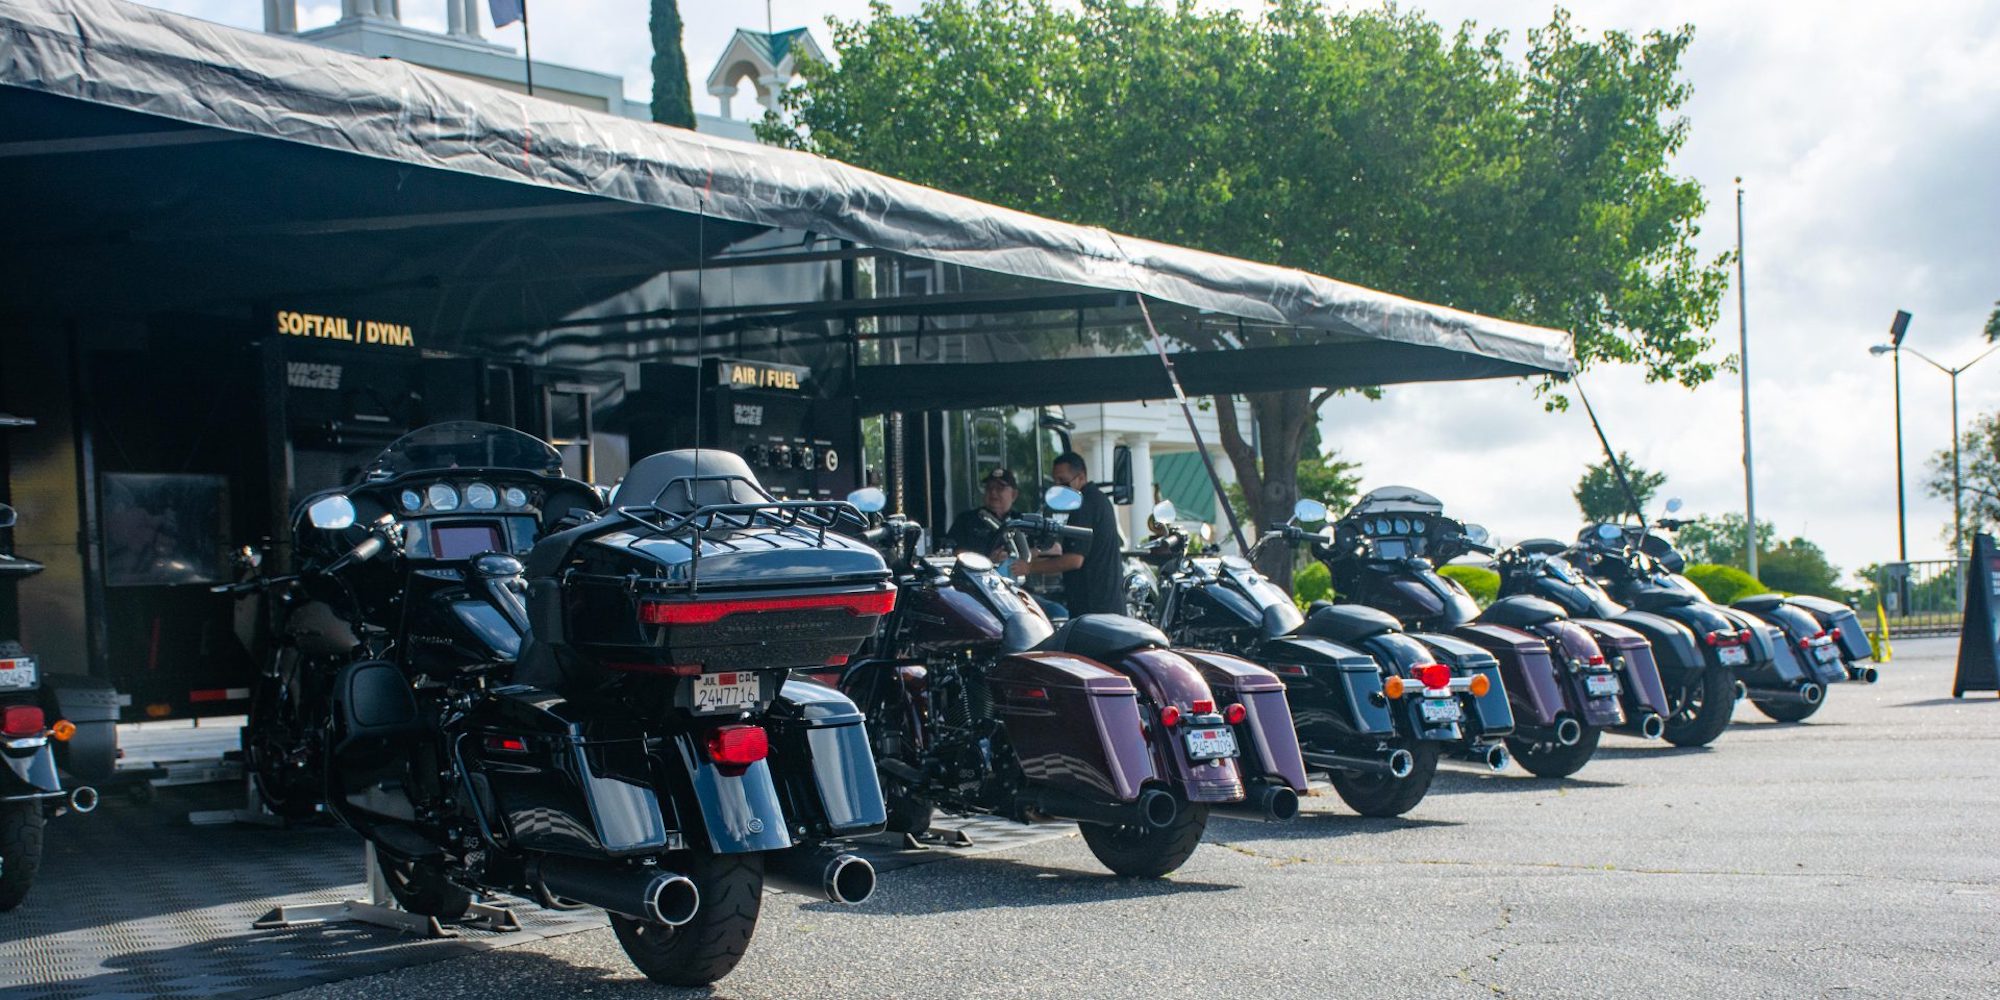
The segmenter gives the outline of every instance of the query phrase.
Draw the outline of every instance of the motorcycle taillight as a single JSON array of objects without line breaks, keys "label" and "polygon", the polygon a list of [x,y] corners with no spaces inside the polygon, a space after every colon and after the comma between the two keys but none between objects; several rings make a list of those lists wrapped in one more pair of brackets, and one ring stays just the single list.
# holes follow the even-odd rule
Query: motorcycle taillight
[{"label": "motorcycle taillight", "polygon": [[41,707],[30,705],[10,705],[0,711],[0,734],[11,737],[29,737],[39,735],[45,730],[45,716]]},{"label": "motorcycle taillight", "polygon": [[766,758],[769,751],[768,731],[757,725],[729,725],[717,728],[709,736],[707,746],[711,760],[718,765],[729,767],[746,767]]},{"label": "motorcycle taillight", "polygon": [[1443,664],[1433,663],[1418,667],[1413,671],[1414,675],[1424,686],[1428,690],[1435,690],[1449,687],[1452,677],[1450,668]]}]

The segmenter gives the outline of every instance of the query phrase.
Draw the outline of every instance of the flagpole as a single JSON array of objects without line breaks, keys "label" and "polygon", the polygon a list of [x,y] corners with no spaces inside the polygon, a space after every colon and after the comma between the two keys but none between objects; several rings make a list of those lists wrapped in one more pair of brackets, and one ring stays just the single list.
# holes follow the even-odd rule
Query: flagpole
[{"label": "flagpole", "polygon": [[529,29],[528,0],[521,0],[521,22],[523,26],[523,41],[527,94],[533,96],[534,90],[531,38]]}]

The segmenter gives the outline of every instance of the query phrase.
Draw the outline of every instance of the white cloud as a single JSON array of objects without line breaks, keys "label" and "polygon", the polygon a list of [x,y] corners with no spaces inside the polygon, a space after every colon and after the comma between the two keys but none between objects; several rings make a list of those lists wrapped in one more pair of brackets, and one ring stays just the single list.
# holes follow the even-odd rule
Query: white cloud
[{"label": "white cloud", "polygon": [[[1895,555],[1895,488],[1889,362],[1866,354],[1898,307],[1915,313],[1909,343],[1948,363],[1963,362],[1980,348],[1977,331],[2000,292],[2000,46],[2000,5],[1960,0],[1894,5],[1876,3],[1602,0],[1578,7],[1575,20],[1587,30],[1698,26],[1686,68],[1696,92],[1687,111],[1694,130],[1677,168],[1707,185],[1711,204],[1700,241],[1712,253],[1734,243],[1732,177],[1745,177],[1752,365],[1759,512],[1786,534],[1807,533],[1847,568]],[[1362,462],[1372,483],[1400,481],[1430,489],[1505,537],[1573,532],[1577,526],[1569,489],[1598,448],[1580,412],[1547,416],[1524,385],[1463,383],[1392,388],[1383,403],[1341,399],[1329,406],[1325,439]],[[1693,391],[1646,385],[1631,371],[1594,372],[1587,384],[1617,446],[1670,476],[1668,490],[1706,513],[1740,508],[1743,493],[1735,377]],[[537,58],[621,74],[635,99],[650,92],[645,0],[570,0],[532,7]],[[1942,556],[1950,506],[1920,492],[1923,456],[1950,443],[1945,377],[1912,359],[1904,374],[1912,556]],[[698,109],[715,107],[699,84],[735,27],[763,27],[764,4],[682,1],[685,41]],[[1549,2],[1438,0],[1423,6],[1447,25],[1467,18],[1521,35],[1549,18]],[[779,28],[807,25],[829,42],[825,16],[865,16],[866,0],[773,0],[772,19]],[[262,6],[254,0],[162,0],[156,5],[248,27],[259,26]],[[2000,406],[2000,360],[1961,378],[1962,417]],[[1736,303],[1732,295],[1714,334],[1725,350],[1734,350]],[[302,24],[328,23],[339,5],[315,0],[302,6]],[[517,26],[487,34],[503,44],[519,45]],[[430,0],[404,0],[407,13],[429,17]]]}]

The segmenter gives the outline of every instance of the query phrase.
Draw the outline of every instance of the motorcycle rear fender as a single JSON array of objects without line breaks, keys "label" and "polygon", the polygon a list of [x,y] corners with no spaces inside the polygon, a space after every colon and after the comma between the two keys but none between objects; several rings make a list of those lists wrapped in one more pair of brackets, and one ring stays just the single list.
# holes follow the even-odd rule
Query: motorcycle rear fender
[{"label": "motorcycle rear fender", "polygon": [[1176,650],[1194,665],[1212,689],[1219,703],[1236,703],[1245,706],[1245,721],[1235,727],[1241,752],[1240,769],[1245,775],[1279,779],[1301,794],[1308,790],[1306,773],[1285,687],[1276,674],[1243,658],[1208,651]]},{"label": "motorcycle rear fender", "polygon": [[1665,715],[1667,706],[1663,683],[1654,658],[1652,644],[1639,631],[1615,623],[1594,619],[1574,619],[1575,624],[1591,633],[1610,662],[1616,665],[1621,683],[1621,699],[1629,713],[1645,712]]},{"label": "motorcycle rear fender", "polygon": [[1474,643],[1449,635],[1423,633],[1412,635],[1425,645],[1437,661],[1452,668],[1454,675],[1467,677],[1482,675],[1487,676],[1488,690],[1484,695],[1474,696],[1468,694],[1461,696],[1461,704],[1467,707],[1466,736],[1473,740],[1495,739],[1510,734],[1514,728],[1514,717],[1497,658]]},{"label": "motorcycle rear fender", "polygon": [[1299,731],[1309,740],[1325,743],[1352,737],[1390,737],[1395,729],[1383,695],[1383,669],[1371,655],[1346,645],[1322,638],[1296,636],[1264,642],[1258,649],[1258,657],[1264,664],[1277,664],[1304,671],[1304,676],[1292,673],[1283,674],[1290,708]]},{"label": "motorcycle rear fender", "polygon": [[[1157,724],[1148,724],[1146,734],[1157,772],[1179,784],[1191,803],[1242,801],[1246,794],[1237,760],[1197,763],[1189,759],[1178,728],[1170,732]],[[1131,678],[1138,690],[1157,710],[1171,703],[1185,711],[1194,701],[1215,701],[1215,694],[1191,661],[1173,651],[1144,647],[1127,653],[1107,665]]]},{"label": "motorcycle rear fender", "polygon": [[1738,670],[1739,675],[1754,686],[1793,686],[1806,680],[1809,676],[1806,666],[1797,654],[1796,648],[1787,639],[1783,629],[1749,612],[1733,608],[1717,606],[1715,610],[1721,614],[1737,628],[1749,631],[1750,664]]},{"label": "motorcycle rear fender", "polygon": [[687,769],[695,802],[712,850],[719,854],[747,853],[786,849],[792,845],[782,804],[771,772],[769,760],[761,760],[740,771],[732,767],[726,771],[704,758],[688,740],[682,739],[682,763]]},{"label": "motorcycle rear fender", "polygon": [[1584,670],[1577,668],[1581,663],[1586,669],[1593,659],[1608,666],[1608,657],[1591,632],[1568,618],[1542,623],[1529,631],[1550,640],[1552,656],[1560,655],[1563,661],[1556,664],[1570,711],[1581,723],[1602,728],[1623,725],[1626,720],[1619,696],[1591,696],[1587,689]]},{"label": "motorcycle rear fender", "polygon": [[12,781],[0,780],[0,800],[22,792],[10,786],[16,781],[27,789],[27,793],[57,793],[62,790],[52,747],[47,737],[38,737],[33,741],[23,740],[19,743],[32,745],[18,746],[14,742],[0,737],[0,760],[5,766],[0,775],[12,774]]}]

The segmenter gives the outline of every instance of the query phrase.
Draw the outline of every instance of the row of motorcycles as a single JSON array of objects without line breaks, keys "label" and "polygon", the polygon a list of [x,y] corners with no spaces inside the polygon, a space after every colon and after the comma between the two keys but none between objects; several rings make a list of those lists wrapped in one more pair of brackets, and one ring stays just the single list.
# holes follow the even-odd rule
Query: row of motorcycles
[{"label": "row of motorcycles", "polygon": [[[509,894],[552,908],[601,907],[633,965],[660,984],[698,986],[726,976],[748,949],[766,887],[857,905],[874,892],[875,870],[843,845],[881,830],[922,837],[941,814],[1077,824],[1092,855],[1121,876],[1162,877],[1188,861],[1212,815],[1278,822],[1293,818],[1315,772],[1360,814],[1394,817],[1416,806],[1446,756],[1564,776],[1583,766],[1605,728],[1694,746],[1716,738],[1741,692],[1780,717],[1800,718],[1854,655],[1858,626],[1799,598],[1725,609],[1702,601],[1649,531],[1594,525],[1573,548],[1533,542],[1496,554],[1508,594],[1483,611],[1436,566],[1484,546],[1484,532],[1446,517],[1434,497],[1400,487],[1372,492],[1336,523],[1312,500],[1258,542],[1302,548],[1329,564],[1344,602],[1302,610],[1242,558],[1199,555],[1163,506],[1131,614],[1057,618],[983,553],[928,553],[923,529],[866,488],[841,501],[775,500],[738,455],[706,449],[644,457],[608,492],[568,477],[548,443],[503,426],[458,421],[421,428],[392,443],[349,484],[304,498],[294,518],[289,574],[245,549],[242,580],[216,589],[238,599],[241,635],[264,664],[243,734],[244,764],[266,809],[285,817],[324,813],[361,835],[400,907],[445,921],[465,916],[477,895]],[[1037,512],[1011,515],[1005,537],[1022,552],[1088,542],[1088,530],[1065,523],[1084,498],[1056,486]]]}]

